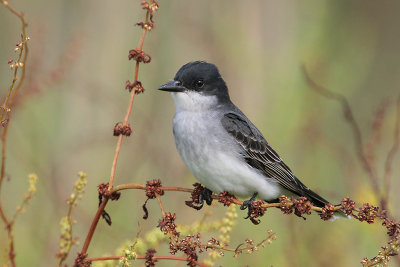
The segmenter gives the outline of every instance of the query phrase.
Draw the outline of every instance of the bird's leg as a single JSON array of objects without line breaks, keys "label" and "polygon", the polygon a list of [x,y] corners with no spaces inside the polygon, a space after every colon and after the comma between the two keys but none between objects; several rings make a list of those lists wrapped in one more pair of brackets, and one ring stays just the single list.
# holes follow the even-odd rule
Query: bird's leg
[{"label": "bird's leg", "polygon": [[211,196],[212,196],[212,191],[207,188],[203,187],[205,188],[201,191],[199,198],[199,202],[202,203],[203,203],[204,200],[207,204],[207,205],[211,205],[211,204],[213,200]]},{"label": "bird's leg", "polygon": [[246,218],[245,216],[245,219],[249,218],[251,214],[251,210],[253,207],[253,203],[255,200],[258,194],[259,193],[255,192],[252,197],[248,200],[244,201],[242,205],[240,207],[241,210],[246,210],[244,209],[248,208],[248,214]]}]

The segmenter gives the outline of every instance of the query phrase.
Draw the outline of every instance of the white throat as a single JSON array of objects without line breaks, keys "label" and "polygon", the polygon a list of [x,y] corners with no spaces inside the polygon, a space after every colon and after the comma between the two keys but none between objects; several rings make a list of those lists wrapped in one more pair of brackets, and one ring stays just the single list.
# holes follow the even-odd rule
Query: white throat
[{"label": "white throat", "polygon": [[208,110],[216,106],[218,102],[218,100],[216,96],[204,95],[195,91],[187,91],[183,92],[175,92],[171,93],[172,96],[176,106],[177,111],[181,110],[184,111],[199,111]]}]

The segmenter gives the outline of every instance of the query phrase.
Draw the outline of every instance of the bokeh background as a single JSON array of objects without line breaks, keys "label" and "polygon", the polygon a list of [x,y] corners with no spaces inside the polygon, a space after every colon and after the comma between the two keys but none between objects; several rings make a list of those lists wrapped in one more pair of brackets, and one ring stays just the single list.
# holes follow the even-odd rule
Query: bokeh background
[{"label": "bokeh background", "polygon": [[[124,140],[117,169],[116,183],[143,183],[147,180],[161,178],[164,185],[190,186],[196,181],[181,160],[175,148],[171,126],[175,108],[170,95],[155,90],[159,85],[171,79],[181,65],[194,60],[205,60],[217,64],[229,87],[232,100],[246,113],[290,167],[305,184],[335,203],[348,196],[359,202],[377,204],[366,175],[356,156],[352,134],[338,104],[319,95],[308,87],[300,68],[304,63],[315,81],[347,97],[361,128],[365,144],[371,139],[372,122],[377,110],[383,107],[386,111],[374,162],[380,178],[383,174],[385,158],[392,144],[396,114],[395,100],[400,90],[400,38],[400,1],[350,1],[346,0],[272,1],[170,1],[160,1],[160,8],[155,17],[156,27],[145,39],[144,50],[152,56],[152,63],[141,66],[139,77],[147,91],[136,97],[130,122],[134,131],[131,137]],[[98,204],[96,184],[108,181],[116,140],[112,135],[113,126],[123,119],[129,98],[124,81],[133,79],[133,63],[127,60],[128,51],[138,45],[141,29],[133,25],[144,18],[139,1],[9,0],[11,6],[26,13],[30,50],[26,82],[21,90],[22,98],[13,114],[9,135],[6,171],[10,179],[4,183],[1,198],[7,214],[12,214],[27,189],[27,174],[33,172],[39,175],[39,192],[14,227],[18,266],[56,266],[54,255],[58,248],[60,218],[67,212],[66,202],[79,170],[89,174],[86,193],[73,215],[77,222],[73,231],[82,243]],[[216,263],[225,266],[357,266],[363,257],[373,257],[386,241],[385,229],[381,226],[344,220],[323,223],[315,213],[306,220],[270,209],[257,227],[242,218],[247,212],[241,212],[231,238],[233,248],[248,237],[257,241],[266,236],[268,228],[276,232],[277,240],[254,254],[242,255],[235,259],[228,253]],[[155,227],[161,214],[155,201],[149,201],[150,218],[143,222],[141,206],[145,199],[144,191],[125,191],[118,202],[109,203],[107,210],[113,218],[112,228],[101,220],[89,250],[91,256],[110,254],[126,240],[136,237],[139,221],[143,234]],[[13,49],[20,36],[20,21],[0,5],[0,87],[3,98],[13,76],[6,61],[14,55]],[[204,210],[197,212],[183,204],[190,197],[184,193],[167,193],[163,198],[166,209],[177,213],[177,222],[190,224],[202,217]],[[390,211],[395,217],[400,218],[399,200],[399,155],[394,159]],[[211,220],[221,218],[225,209],[218,205],[207,209],[214,214]],[[7,244],[6,231],[0,231],[0,248],[3,252]],[[67,264],[71,265],[80,245],[72,250]],[[162,261],[159,266],[176,266],[176,262]],[[168,253],[165,245],[159,248],[160,256]],[[2,251],[0,261],[5,259]]]}]

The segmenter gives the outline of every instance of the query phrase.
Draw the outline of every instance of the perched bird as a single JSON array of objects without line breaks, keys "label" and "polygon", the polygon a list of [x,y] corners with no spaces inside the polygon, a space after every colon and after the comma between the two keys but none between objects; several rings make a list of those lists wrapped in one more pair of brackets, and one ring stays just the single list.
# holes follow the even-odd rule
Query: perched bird
[{"label": "perched bird", "polygon": [[173,121],[173,132],[177,149],[186,165],[194,175],[206,188],[201,195],[201,199],[211,204],[211,192],[221,193],[225,191],[240,197],[252,197],[244,203],[243,209],[252,204],[257,196],[268,202],[279,202],[279,196],[286,195],[305,196],[314,206],[323,207],[330,202],[312,191],[299,180],[281,158],[268,143],[260,132],[248,118],[231,102],[226,84],[215,65],[202,61],[194,61],[186,64],[179,69],[173,80],[159,87],[159,90],[171,92],[176,107],[176,111]]}]

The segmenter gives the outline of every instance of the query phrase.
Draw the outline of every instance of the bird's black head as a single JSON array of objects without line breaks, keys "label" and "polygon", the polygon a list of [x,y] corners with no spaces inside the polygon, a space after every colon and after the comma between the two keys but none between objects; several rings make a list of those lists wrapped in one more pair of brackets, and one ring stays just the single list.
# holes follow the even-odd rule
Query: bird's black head
[{"label": "bird's black head", "polygon": [[227,87],[219,72],[217,67],[213,64],[208,63],[204,61],[194,61],[186,64],[182,66],[176,74],[173,81],[171,81],[159,87],[159,90],[174,92],[196,91],[204,95],[216,96],[219,101],[225,101],[229,100],[229,96]]}]

